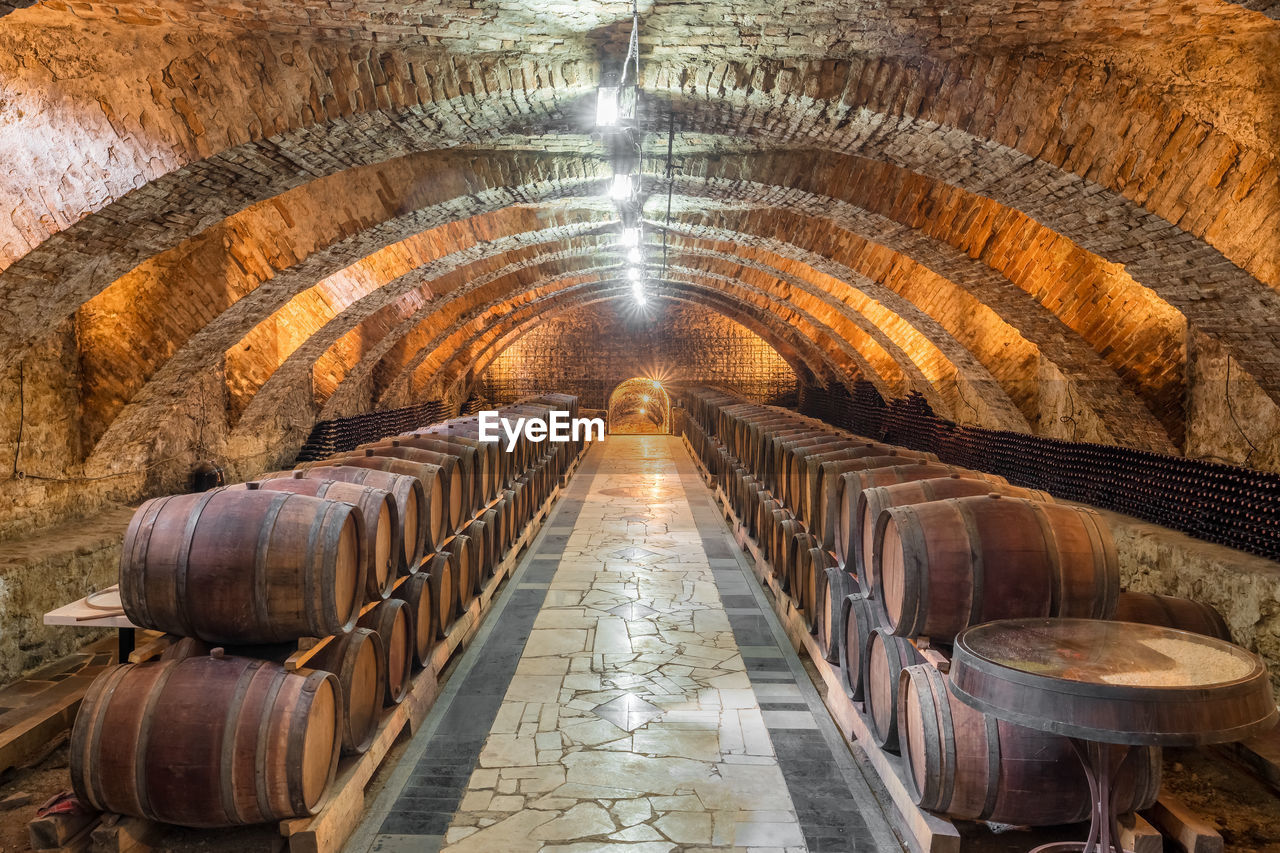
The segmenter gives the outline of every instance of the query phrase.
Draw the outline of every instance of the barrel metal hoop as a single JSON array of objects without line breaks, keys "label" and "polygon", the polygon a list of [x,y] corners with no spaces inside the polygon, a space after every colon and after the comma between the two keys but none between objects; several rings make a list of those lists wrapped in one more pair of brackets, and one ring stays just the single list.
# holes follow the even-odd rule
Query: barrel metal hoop
[{"label": "barrel metal hoop", "polygon": [[260,527],[254,555],[253,576],[253,584],[254,592],[252,604],[255,620],[260,632],[266,632],[270,625],[270,614],[268,605],[270,598],[267,582],[267,571],[269,547],[278,517],[291,494],[282,492],[274,496]]},{"label": "barrel metal hoop", "polygon": [[1002,761],[1000,745],[999,722],[994,715],[983,713],[983,720],[986,733],[988,766],[987,771],[987,795],[981,816],[985,817],[995,813],[999,792]]},{"label": "barrel metal hoop", "polygon": [[289,674],[282,668],[274,674],[263,701],[259,719],[254,759],[255,796],[262,821],[270,820],[275,812],[269,796],[267,748],[270,740],[268,736],[275,705],[278,695]]},{"label": "barrel metal hoop", "polygon": [[[1066,580],[1061,555],[1061,550],[1054,527],[1046,512],[1045,505],[1029,500],[1020,501],[1030,508],[1037,522],[1046,546],[1045,551],[1053,574],[1049,586],[1051,597],[1049,611],[1044,616],[1077,615],[1082,614],[1063,614],[1062,609],[1067,598],[1067,591],[1064,586]],[[1095,570],[1095,585],[1097,581],[1097,574]]]},{"label": "barrel metal hoop", "polygon": [[[121,589],[122,603],[128,609],[137,608],[138,621],[145,626],[155,624],[146,590],[146,577],[148,570],[146,560],[156,521],[165,505],[175,496],[171,495],[151,500],[146,503],[127,556],[131,566],[140,567],[142,571],[121,572]],[[122,550],[122,565],[126,557],[126,553]]]},{"label": "barrel metal hoop", "polygon": [[262,661],[253,660],[244,670],[238,679],[232,695],[230,710],[223,728],[220,752],[221,756],[220,791],[224,811],[238,823],[253,823],[252,816],[242,814],[237,806],[235,793],[235,776],[234,772],[236,731],[241,718],[240,710],[245,696],[258,672],[263,665]]},{"label": "barrel metal hoop", "polygon": [[[101,750],[101,742],[104,732],[103,720],[117,687],[129,672],[136,667],[132,664],[115,667],[108,676],[102,687],[95,695],[92,689],[83,701],[81,711],[88,705],[93,708],[93,716],[89,731],[90,735],[86,743],[80,744],[83,748],[82,765],[87,771],[94,763]],[[104,811],[110,808],[105,792],[102,788],[103,773],[85,772],[88,793],[93,805]],[[72,742],[72,750],[78,745]],[[73,728],[73,735],[77,732]]]},{"label": "barrel metal hoop", "polygon": [[[940,782],[939,797],[941,806],[948,806],[953,799],[955,782],[958,772],[958,759],[953,717],[949,699],[949,689],[947,679],[931,665],[926,664],[928,677],[936,686],[936,690],[930,690],[931,701],[937,696],[938,710],[941,733],[945,739],[941,745]],[[951,773],[946,772],[947,767],[951,767]]]},{"label": "barrel metal hoop", "polygon": [[1111,618],[1114,613],[1119,593],[1119,576],[1118,559],[1109,528],[1105,524],[1100,514],[1090,509],[1077,507],[1076,511],[1082,515],[1090,540],[1094,547],[1096,605],[1089,615],[1093,618]]},{"label": "barrel metal hoop", "polygon": [[203,494],[188,517],[185,527],[175,572],[176,607],[175,614],[184,629],[180,632],[185,636],[199,637],[187,609],[187,586],[190,554],[195,531],[206,507],[219,492],[215,490]]},{"label": "barrel metal hoop", "polygon": [[[902,756],[905,775],[911,786],[917,803],[927,810],[942,810],[950,801],[943,797],[941,786],[945,784],[945,773],[947,749],[948,744],[944,742],[947,734],[945,727],[940,727],[938,717],[940,711],[933,695],[931,666],[921,670],[924,686],[918,685],[913,673],[909,673],[905,679],[899,675],[899,686],[905,684],[908,690],[914,691],[920,706],[921,723],[924,735],[923,746],[925,753],[925,770],[923,779],[917,779],[914,770],[914,765],[904,748]],[[908,705],[899,689],[899,713],[905,715]],[[902,745],[907,743],[905,729]],[[937,737],[932,737],[933,729],[937,729]]]},{"label": "barrel metal hoop", "polygon": [[166,665],[151,689],[143,709],[141,723],[135,750],[134,784],[141,813],[148,817],[155,817],[151,804],[146,785],[147,754],[152,727],[155,716],[155,708],[168,681],[179,666],[175,663]]},{"label": "barrel metal hoop", "polygon": [[966,531],[970,554],[970,564],[972,568],[969,608],[965,625],[975,625],[986,620],[982,613],[983,591],[985,583],[985,566],[981,538],[976,521],[965,504],[958,499],[948,499],[948,503],[952,504],[956,512],[960,515]]},{"label": "barrel metal hoop", "polygon": [[[330,624],[328,618],[330,600],[323,592],[336,584],[336,564],[337,556],[333,549],[325,548],[326,543],[319,542],[320,534],[329,513],[329,506],[324,511],[315,513],[310,524],[303,553],[305,557],[301,572],[306,616],[315,636],[325,636],[336,632],[337,626]],[[315,602],[317,574],[321,579],[321,611],[317,613]],[[320,572],[314,571],[318,555]],[[335,583],[329,583],[331,573]],[[330,562],[335,569],[330,573]]]}]

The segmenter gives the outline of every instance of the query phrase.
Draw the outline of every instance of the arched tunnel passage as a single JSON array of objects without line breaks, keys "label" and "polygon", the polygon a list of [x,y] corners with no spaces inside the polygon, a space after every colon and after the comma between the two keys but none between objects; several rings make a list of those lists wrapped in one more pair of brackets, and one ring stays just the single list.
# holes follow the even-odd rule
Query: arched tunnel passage
[{"label": "arched tunnel passage", "polygon": [[671,403],[670,396],[659,380],[648,378],[638,377],[621,382],[610,394],[607,410],[607,422],[610,434],[668,434],[671,430]]}]

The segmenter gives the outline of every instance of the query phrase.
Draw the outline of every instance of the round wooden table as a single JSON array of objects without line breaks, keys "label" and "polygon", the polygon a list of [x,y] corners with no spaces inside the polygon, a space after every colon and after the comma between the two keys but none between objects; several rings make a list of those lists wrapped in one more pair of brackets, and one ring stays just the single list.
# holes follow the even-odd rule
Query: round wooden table
[{"label": "round wooden table", "polygon": [[1152,625],[1098,620],[1037,618],[1002,620],[971,627],[956,638],[951,669],[952,687],[961,700],[1002,720],[1068,737],[1084,766],[1093,799],[1090,833],[1087,842],[1043,845],[1032,852],[1122,850],[1112,802],[1112,783],[1133,745],[1188,746],[1241,740],[1276,724],[1277,709],[1264,664],[1256,654],[1215,638]]}]

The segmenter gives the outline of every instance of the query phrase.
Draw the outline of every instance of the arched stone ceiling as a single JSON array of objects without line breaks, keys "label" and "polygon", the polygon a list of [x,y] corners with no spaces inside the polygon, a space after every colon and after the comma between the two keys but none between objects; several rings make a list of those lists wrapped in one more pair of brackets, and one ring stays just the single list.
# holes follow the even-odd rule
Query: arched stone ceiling
[{"label": "arched stone ceiling", "polygon": [[[705,304],[752,329],[817,385],[871,381],[886,397],[919,391],[942,416],[1001,429],[1063,434],[1048,382],[1071,398],[1073,435],[1173,452],[1185,442],[1192,333],[1221,344],[1270,408],[1280,405],[1280,90],[1280,27],[1269,4],[1184,0],[1135,9],[1111,0],[1079,0],[1030,11],[981,2],[956,15],[931,4],[790,1],[754,12],[738,4],[641,5],[641,105],[647,268],[655,296]],[[225,429],[235,447],[285,442],[303,427],[282,410],[318,417],[407,402],[471,381],[505,345],[555,311],[624,295],[616,212],[602,194],[611,173],[606,144],[589,130],[602,61],[617,63],[630,21],[627,2],[546,3],[529,12],[494,3],[306,2],[239,5],[152,0],[131,4],[0,3],[0,186],[9,216],[0,218],[0,352],[13,361],[42,351],[50,331],[74,317],[83,456],[103,470],[156,453],[155,426],[183,411],[186,389],[212,382],[225,391]]]}]

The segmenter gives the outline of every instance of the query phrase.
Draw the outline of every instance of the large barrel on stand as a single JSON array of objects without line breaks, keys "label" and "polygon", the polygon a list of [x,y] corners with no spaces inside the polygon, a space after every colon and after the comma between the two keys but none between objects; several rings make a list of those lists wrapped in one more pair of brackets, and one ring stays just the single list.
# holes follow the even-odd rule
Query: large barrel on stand
[{"label": "large barrel on stand", "polygon": [[438,467],[404,459],[371,455],[359,456],[347,456],[299,465],[300,470],[338,465],[356,467],[416,477],[422,486],[422,496],[419,511],[419,520],[425,522],[422,533],[423,539],[423,554],[435,549],[443,534],[445,525],[444,488]]},{"label": "large barrel on stand", "polygon": [[[900,673],[898,687],[898,730],[909,790],[920,807],[955,818],[1034,826],[1066,824],[1087,820],[1090,814],[1090,789],[1081,763],[1066,737],[1011,724],[980,712],[955,697],[944,674],[929,664],[908,666]],[[1161,778],[1161,749],[1153,747],[1133,747],[1115,780],[1115,807],[1118,814],[1150,808],[1159,794]]]},{"label": "large barrel on stand", "polygon": [[136,511],[125,534],[120,561],[120,594],[124,611],[134,625],[218,643],[275,643],[307,636],[325,636],[346,631],[353,625],[364,597],[364,523],[359,510],[351,504],[277,491],[221,489],[202,493],[167,496],[147,501]]},{"label": "large barrel on stand", "polygon": [[1045,616],[1105,619],[1113,615],[1119,590],[1118,561],[1109,528],[1096,512],[1080,507],[987,495],[896,507],[884,511],[877,522],[877,563],[873,570],[876,597],[883,602],[888,626],[899,636],[926,636],[946,643],[970,625],[1006,618]]},{"label": "large barrel on stand", "polygon": [[70,776],[77,798],[90,808],[190,827],[223,827],[262,823],[315,814],[323,805],[335,773],[341,745],[339,687],[333,674],[319,671],[290,673],[278,664],[247,658],[222,657],[219,649],[214,656],[121,665],[106,671],[91,684],[76,717],[69,749]]},{"label": "large barrel on stand", "polygon": [[401,459],[439,467],[443,491],[445,529],[455,529],[468,513],[468,503],[470,498],[467,492],[468,482],[464,478],[457,456],[413,446],[398,439],[391,439],[387,441],[360,446],[357,451],[361,454]]}]

